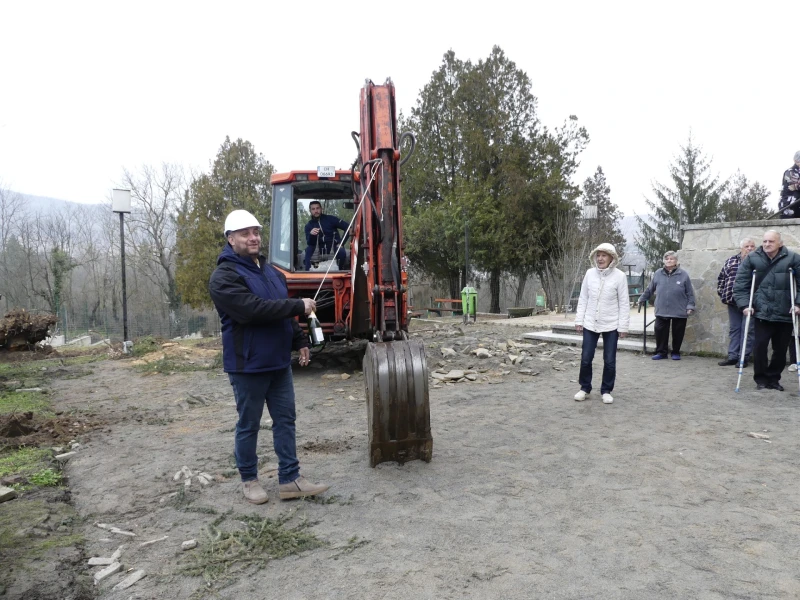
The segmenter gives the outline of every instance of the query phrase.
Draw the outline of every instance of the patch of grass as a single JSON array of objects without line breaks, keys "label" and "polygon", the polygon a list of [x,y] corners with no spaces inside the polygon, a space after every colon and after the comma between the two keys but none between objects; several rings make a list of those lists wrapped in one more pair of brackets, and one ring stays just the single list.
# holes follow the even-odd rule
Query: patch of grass
[{"label": "patch of grass", "polygon": [[185,508],[185,512],[193,512],[197,513],[214,515],[218,514],[218,511],[212,507],[204,506],[189,506]]},{"label": "patch of grass", "polygon": [[366,545],[371,542],[369,540],[359,539],[358,536],[352,536],[344,546],[338,547],[334,549],[338,551],[330,557],[336,560],[343,555],[352,553],[353,551]]},{"label": "patch of grass", "polygon": [[50,403],[43,394],[36,392],[0,392],[0,415],[7,414],[31,412],[49,417],[54,416]]},{"label": "patch of grass", "polygon": [[17,474],[23,474],[28,475],[41,470],[43,463],[49,463],[50,451],[45,449],[24,447],[0,457],[0,477]]},{"label": "patch of grass", "polygon": [[135,367],[138,372],[145,374],[166,374],[168,375],[180,372],[208,371],[211,367],[201,364],[194,364],[179,362],[169,358],[164,358],[159,360],[144,364]]},{"label": "patch of grass", "polygon": [[191,557],[191,563],[183,568],[183,572],[193,576],[201,576],[210,584],[227,581],[248,568],[263,568],[272,560],[283,558],[328,545],[306,529],[311,525],[306,521],[292,527],[287,524],[291,516],[287,514],[274,519],[253,515],[234,517],[241,527],[234,531],[224,531],[219,528],[226,515],[217,519],[209,526],[207,538],[199,545],[198,551]]},{"label": "patch of grass", "polygon": [[159,350],[163,341],[151,336],[144,336],[135,340],[131,352],[133,356],[138,357]]},{"label": "patch of grass", "polygon": [[52,487],[60,485],[62,483],[63,479],[62,473],[51,468],[46,468],[30,476],[29,481],[35,485],[41,487]]},{"label": "patch of grass", "polygon": [[19,360],[12,362],[0,362],[0,381],[20,381],[20,387],[38,387],[47,379],[68,377],[72,378],[82,376],[93,372],[88,370],[69,372],[65,367],[79,366],[108,359],[107,354],[92,353],[66,357],[57,357],[41,360]]},{"label": "patch of grass", "polygon": [[79,534],[71,534],[55,537],[51,537],[41,542],[33,552],[35,553],[44,552],[53,548],[58,548],[82,545],[85,543],[85,539],[83,535]]},{"label": "patch of grass", "polygon": [[344,506],[352,504],[353,500],[352,494],[349,499],[345,500],[340,496],[333,494],[332,495],[320,496],[312,496],[304,497],[303,501],[315,504],[325,505],[334,504],[338,504]]}]

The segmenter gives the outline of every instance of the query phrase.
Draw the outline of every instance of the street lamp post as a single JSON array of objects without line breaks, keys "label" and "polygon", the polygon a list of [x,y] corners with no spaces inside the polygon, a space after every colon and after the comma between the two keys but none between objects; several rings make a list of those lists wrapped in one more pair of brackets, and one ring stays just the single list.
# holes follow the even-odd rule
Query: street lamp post
[{"label": "street lamp post", "polygon": [[124,213],[131,213],[131,191],[127,189],[112,189],[112,211],[118,213],[120,218],[121,269],[122,295],[123,321],[123,352],[127,354],[133,343],[128,340],[128,328],[127,307],[126,284],[125,257],[124,230]]}]

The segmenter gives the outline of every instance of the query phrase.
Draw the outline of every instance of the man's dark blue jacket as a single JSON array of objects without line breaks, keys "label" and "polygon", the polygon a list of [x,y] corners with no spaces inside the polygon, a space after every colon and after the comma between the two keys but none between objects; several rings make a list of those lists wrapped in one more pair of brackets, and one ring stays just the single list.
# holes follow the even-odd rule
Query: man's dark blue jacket
[{"label": "man's dark blue jacket", "polygon": [[346,231],[349,225],[348,223],[332,215],[321,214],[319,220],[313,219],[307,223],[304,230],[308,246],[316,246],[318,236],[311,235],[310,231],[318,226],[322,232],[322,238],[319,240],[320,246],[329,251],[338,247],[341,240],[338,230]]},{"label": "man's dark blue jacket", "polygon": [[305,316],[303,299],[288,299],[288,290],[284,276],[267,262],[264,256],[259,256],[260,268],[251,258],[237,255],[227,243],[217,260],[217,266],[210,278],[209,293],[220,316],[223,347],[223,371],[230,373],[257,373],[281,369],[291,366],[291,350],[298,350],[309,345],[307,338],[294,316]]}]

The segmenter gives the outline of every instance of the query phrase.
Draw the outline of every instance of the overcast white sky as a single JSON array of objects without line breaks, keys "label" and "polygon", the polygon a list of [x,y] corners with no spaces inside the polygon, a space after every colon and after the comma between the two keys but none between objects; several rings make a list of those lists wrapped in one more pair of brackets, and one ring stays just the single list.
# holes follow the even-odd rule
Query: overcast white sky
[{"label": "overcast white sky", "polygon": [[642,197],[651,195],[651,181],[668,182],[668,167],[691,131],[723,179],[738,170],[772,190],[770,205],[776,207],[779,179],[800,147],[797,9],[789,2],[732,3],[712,2],[531,2],[498,0],[479,2],[236,2],[75,2],[0,2],[0,185],[25,193],[83,202],[104,202],[125,168],[168,161],[205,171],[226,135],[248,139],[279,171],[324,165],[349,166],[356,153],[349,132],[358,128],[358,94],[366,77],[382,84],[388,75],[395,81],[400,108],[407,114],[449,48],[461,59],[480,60],[497,44],[530,77],[544,125],[553,128],[575,113],[592,138],[581,158],[580,183],[601,164],[612,188],[612,198],[627,215],[647,212]]}]

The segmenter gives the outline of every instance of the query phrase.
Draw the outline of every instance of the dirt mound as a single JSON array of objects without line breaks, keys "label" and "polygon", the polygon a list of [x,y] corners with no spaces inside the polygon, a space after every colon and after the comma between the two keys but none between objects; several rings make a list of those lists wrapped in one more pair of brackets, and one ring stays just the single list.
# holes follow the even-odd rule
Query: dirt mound
[{"label": "dirt mound", "polygon": [[169,360],[179,362],[194,363],[206,366],[211,366],[220,353],[220,349],[214,349],[202,348],[194,346],[187,346],[172,342],[168,342],[161,345],[161,350],[146,354],[138,359],[134,360],[130,364],[134,366],[140,366],[164,360]]},{"label": "dirt mound", "polygon": [[6,314],[0,322],[0,347],[4,347],[10,350],[26,350],[48,337],[49,330],[58,320],[54,314],[32,314],[22,309],[15,309]]},{"label": "dirt mound", "polygon": [[0,447],[45,446],[66,443],[74,439],[79,435],[83,436],[87,433],[103,425],[102,421],[94,417],[67,415],[58,415],[52,418],[48,418],[31,412],[20,414],[0,415]]}]

